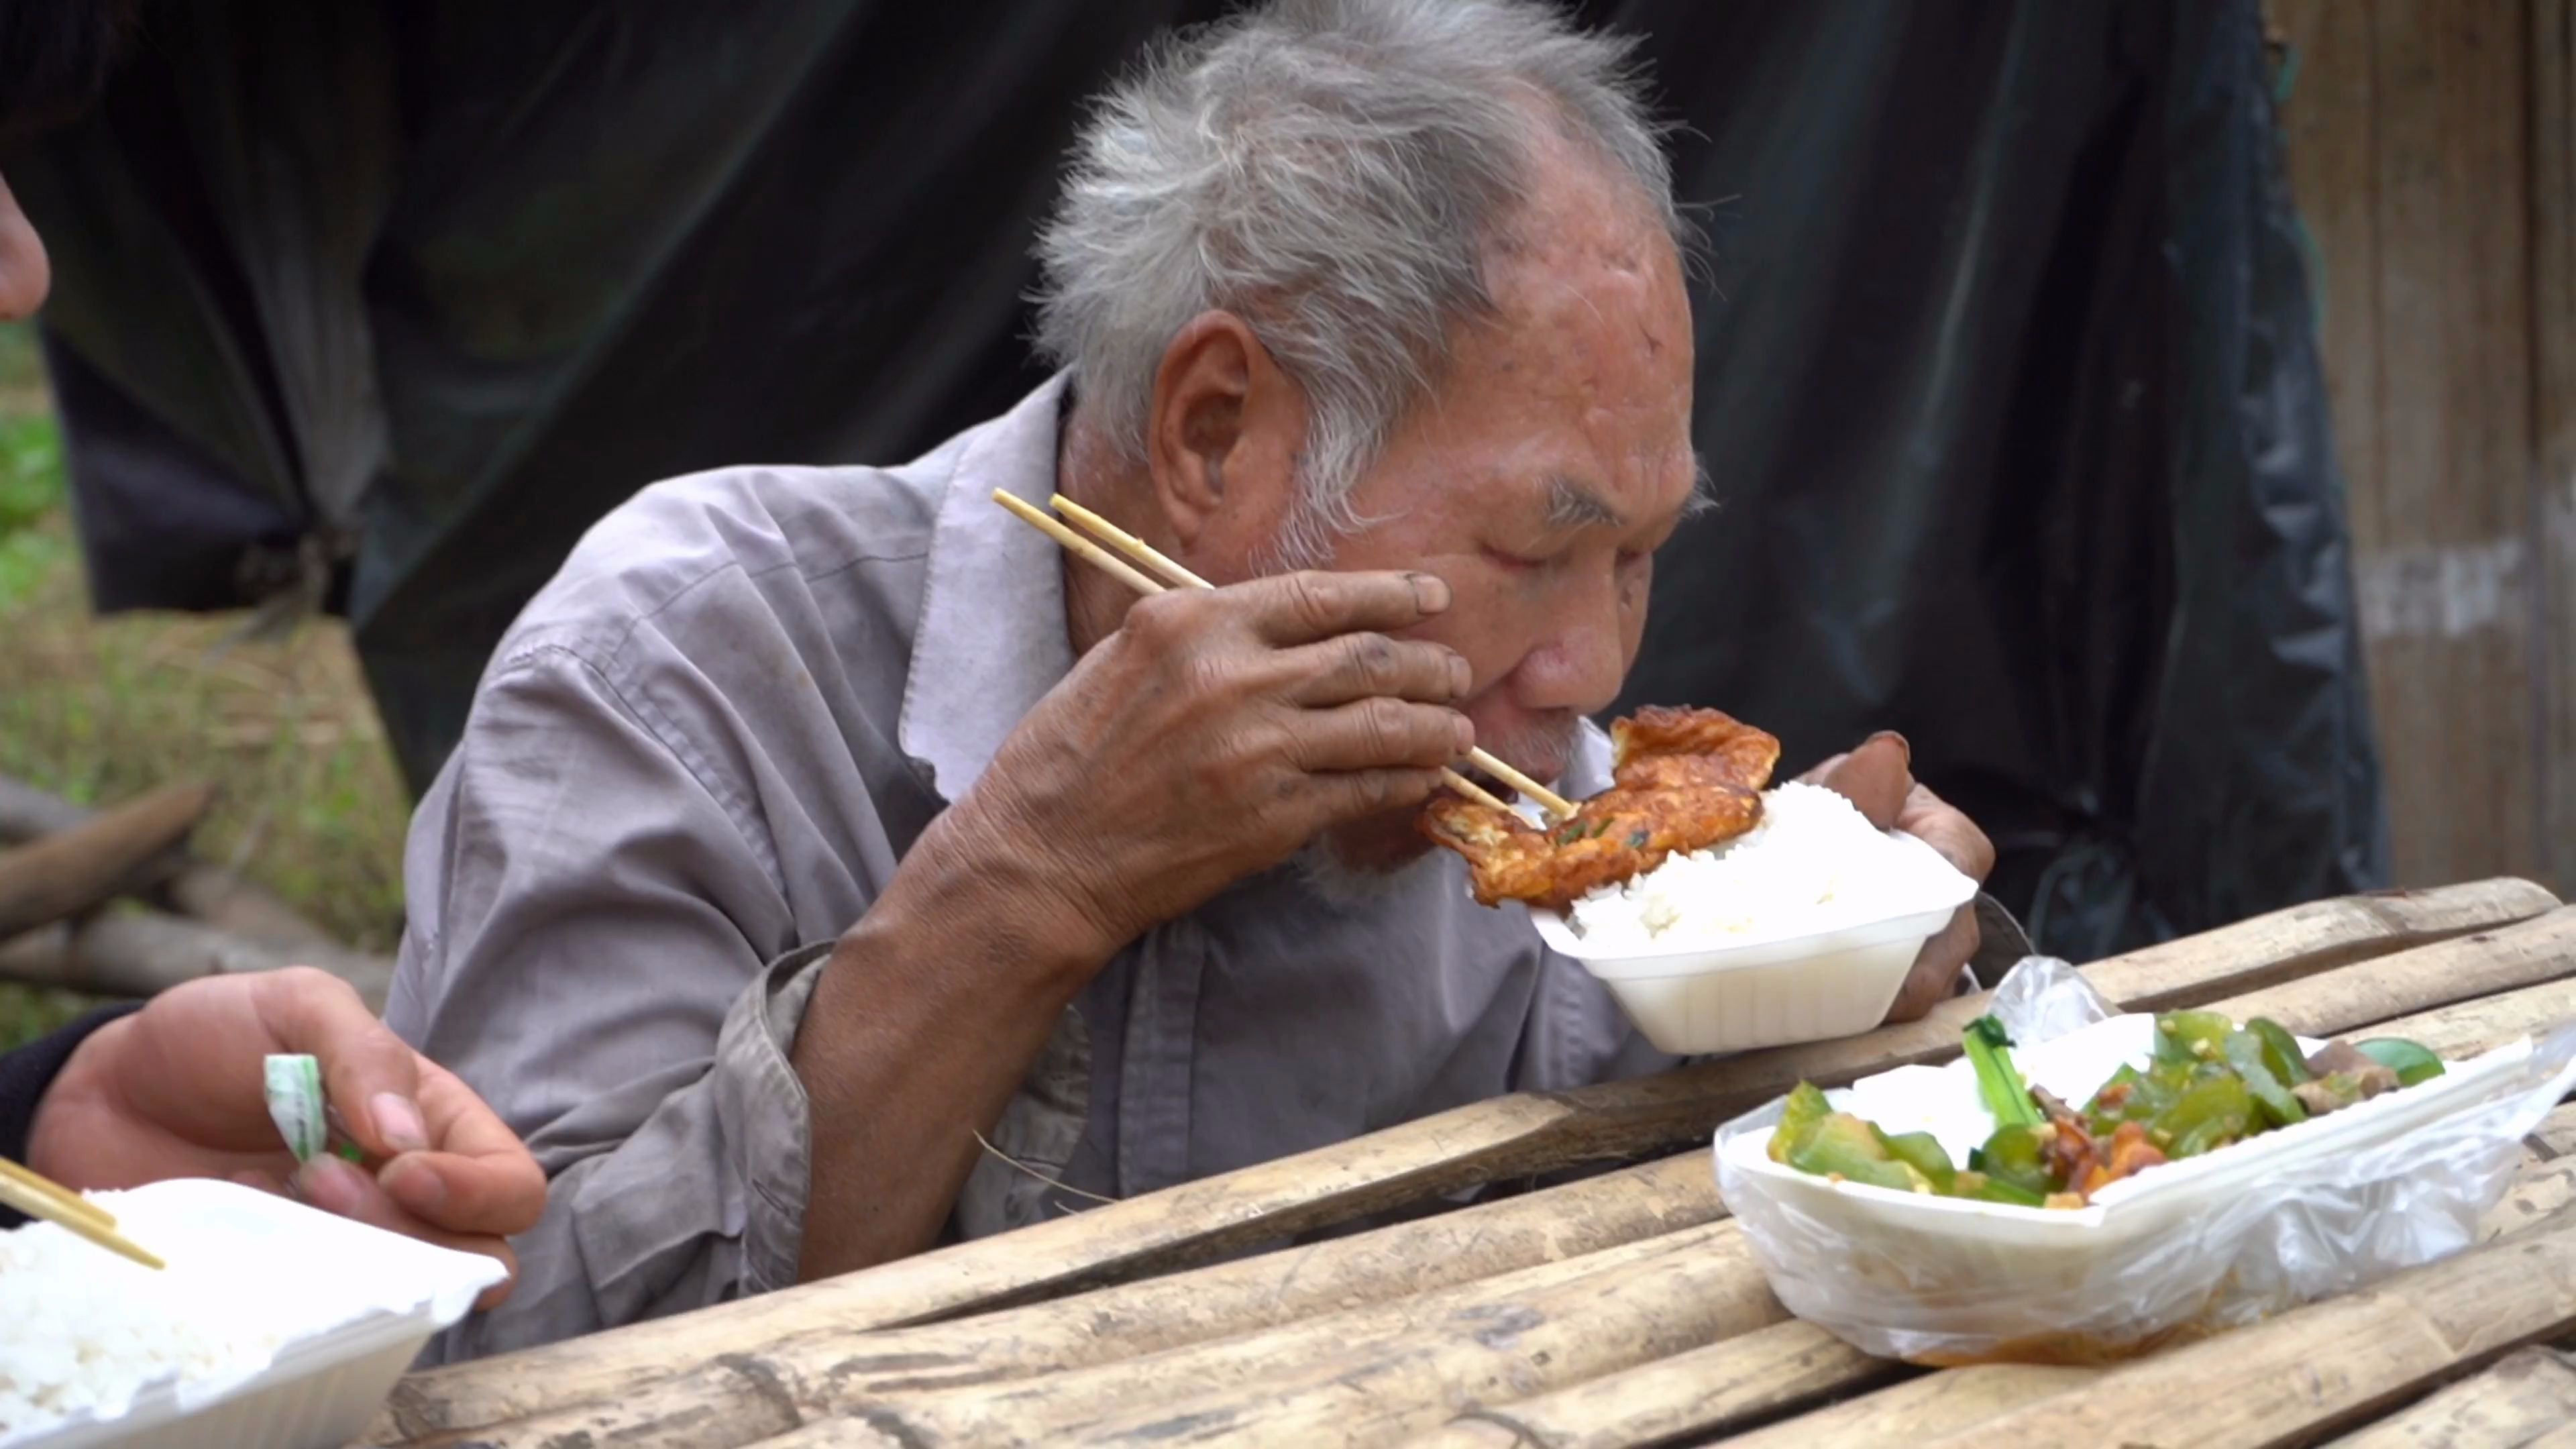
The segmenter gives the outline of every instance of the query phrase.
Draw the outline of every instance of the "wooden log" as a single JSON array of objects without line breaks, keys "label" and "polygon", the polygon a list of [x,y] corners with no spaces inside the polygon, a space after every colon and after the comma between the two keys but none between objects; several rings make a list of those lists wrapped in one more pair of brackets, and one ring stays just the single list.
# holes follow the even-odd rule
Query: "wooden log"
[{"label": "wooden log", "polygon": [[191,860],[157,888],[154,895],[172,911],[249,944],[268,947],[313,949],[357,956],[330,934],[303,917],[270,890],[226,868]]},{"label": "wooden log", "polygon": [[72,829],[92,818],[92,813],[57,796],[5,776],[0,776],[0,844],[15,844]]},{"label": "wooden log", "polygon": [[381,1011],[395,967],[391,959],[325,946],[281,946],[244,940],[207,925],[156,912],[103,915],[78,924],[48,927],[0,945],[0,979],[111,996],[145,997],[198,977],[272,970],[291,965],[311,965],[349,981],[372,1009]]},{"label": "wooden log", "polygon": [[2329,1449],[2504,1449],[2525,1445],[2556,1427],[2576,1421],[2576,1367],[2565,1355],[2535,1347],[2511,1354],[2483,1373],[2439,1391],[2421,1403],[2333,1441]]},{"label": "wooden log", "polygon": [[[1707,1158],[1696,1152],[1430,1218],[1060,1300],[954,1321],[856,1335],[848,1324],[811,1328],[750,1350],[717,1355],[679,1375],[623,1385],[593,1403],[479,1428],[470,1442],[491,1446],[550,1445],[580,1441],[728,1449],[878,1394],[988,1383],[1073,1368],[1444,1288],[1544,1263],[1565,1261],[1717,1220],[1724,1215]],[[412,1409],[414,1397],[436,1372],[398,1386],[370,1442],[397,1442],[443,1429]],[[779,1384],[821,1385],[793,1422],[782,1418]]]},{"label": "wooden log", "polygon": [[[137,887],[155,903],[253,944],[342,948],[333,937],[308,921],[271,892],[228,869],[188,858],[183,850],[176,848],[138,873]],[[50,793],[0,775],[0,844],[14,844],[75,829],[95,818],[94,813]]]},{"label": "wooden log", "polygon": [[[1501,1097],[1335,1145],[1010,1233],[766,1296],[414,1377],[404,1388],[399,1423],[413,1433],[481,1427],[595,1399],[811,1327],[878,1327],[985,1311],[1163,1271],[1448,1191],[1606,1156],[1644,1153],[1703,1138],[1716,1123],[1784,1091],[1802,1077],[1827,1083],[1956,1054],[1959,1030],[1985,1007],[1980,997],[1946,1004],[1927,1019],[1854,1038],[1760,1051],[1652,1079],[1550,1095]],[[2313,903],[2096,964],[2086,974],[2116,1000],[2164,1005],[2206,1002],[2239,981],[2269,983],[2529,919],[2557,904],[2554,896],[2527,882],[2503,880]]]},{"label": "wooden log", "polygon": [[0,852],[0,941],[97,907],[136,885],[141,872],[184,840],[211,800],[210,788],[194,783],[160,790],[101,814],[72,829]]}]

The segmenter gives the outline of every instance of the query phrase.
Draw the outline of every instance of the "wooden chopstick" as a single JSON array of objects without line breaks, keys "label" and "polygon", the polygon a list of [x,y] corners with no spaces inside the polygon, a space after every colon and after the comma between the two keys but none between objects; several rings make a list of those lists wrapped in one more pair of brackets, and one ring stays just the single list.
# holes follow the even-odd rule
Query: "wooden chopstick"
[{"label": "wooden chopstick", "polygon": [[1178,586],[1204,589],[1214,587],[1211,583],[1096,513],[1058,493],[1051,497],[1051,505],[1060,513],[1072,519],[1134,560],[1161,575],[1168,583]]},{"label": "wooden chopstick", "polygon": [[[998,487],[992,492],[992,499],[1078,556],[1103,568],[1145,596],[1166,592],[1166,585],[1145,576],[1063,524],[1053,516]],[[1510,809],[1500,799],[1452,769],[1442,769],[1442,780],[1453,790],[1500,810]],[[1211,586],[1137,541],[1137,547],[1161,562],[1161,566],[1197,582],[1174,586],[1207,588]]]},{"label": "wooden chopstick", "polygon": [[103,1228],[114,1229],[116,1221],[112,1214],[73,1191],[5,1157],[0,1157],[0,1180],[10,1180],[29,1190],[47,1195],[64,1207],[92,1219]]},{"label": "wooden chopstick", "polygon": [[1052,516],[1004,490],[996,488],[992,495],[995,500],[1026,522],[1044,532],[1065,548],[1117,577],[1141,594],[1150,595],[1164,592],[1165,586],[1136,571],[1125,562],[1064,525]]},{"label": "wooden chopstick", "polygon": [[160,1258],[130,1241],[114,1228],[114,1217],[65,1188],[23,1167],[0,1158],[0,1203],[28,1216],[49,1221],[86,1240],[157,1271],[167,1267]]},{"label": "wooden chopstick", "polygon": [[[1212,584],[1094,512],[1058,493],[1050,498],[1054,508],[1175,586],[1210,588]],[[1478,747],[1470,752],[1472,763],[1534,801],[1561,819],[1575,814],[1575,806],[1518,769]],[[1494,798],[1480,791],[1481,797],[1489,801]]]}]

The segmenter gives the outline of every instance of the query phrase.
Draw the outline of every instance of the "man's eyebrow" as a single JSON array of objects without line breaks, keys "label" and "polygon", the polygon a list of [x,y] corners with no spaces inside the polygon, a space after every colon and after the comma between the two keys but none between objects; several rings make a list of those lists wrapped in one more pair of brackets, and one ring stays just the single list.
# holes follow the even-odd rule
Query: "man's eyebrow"
[{"label": "man's eyebrow", "polygon": [[1628,519],[1592,489],[1577,479],[1560,473],[1548,477],[1549,503],[1546,522],[1553,528],[1601,527],[1625,528]]}]

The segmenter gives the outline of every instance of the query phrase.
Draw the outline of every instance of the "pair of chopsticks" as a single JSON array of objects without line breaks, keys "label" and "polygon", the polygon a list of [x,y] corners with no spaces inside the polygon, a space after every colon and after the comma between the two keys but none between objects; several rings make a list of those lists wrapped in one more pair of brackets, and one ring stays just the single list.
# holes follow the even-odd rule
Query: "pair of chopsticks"
[{"label": "pair of chopsticks", "polygon": [[[998,487],[991,495],[995,501],[1078,556],[1111,574],[1144,596],[1158,594],[1170,587],[1207,589],[1214,586],[1134,536],[1059,493],[1050,497],[1052,506],[1119,551],[1115,554],[1066,526],[1055,517]],[[1574,805],[1498,758],[1477,747],[1469,757],[1476,766],[1530,798],[1559,819],[1574,815]],[[1443,780],[1454,791],[1498,809],[1510,808],[1499,799],[1453,769],[1442,770]],[[1160,582],[1130,566],[1128,558],[1162,576]]]},{"label": "pair of chopsticks", "polygon": [[84,1239],[155,1270],[167,1267],[163,1260],[130,1241],[117,1231],[115,1217],[71,1190],[6,1158],[0,1158],[0,1203],[28,1216],[51,1222]]}]

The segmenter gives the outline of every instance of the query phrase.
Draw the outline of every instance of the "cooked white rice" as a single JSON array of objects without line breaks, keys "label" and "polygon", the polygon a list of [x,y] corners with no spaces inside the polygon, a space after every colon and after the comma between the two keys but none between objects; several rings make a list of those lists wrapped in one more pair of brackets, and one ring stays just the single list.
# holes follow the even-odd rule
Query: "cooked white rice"
[{"label": "cooked white rice", "polygon": [[1713,849],[1673,855],[1655,869],[1622,884],[1601,887],[1574,904],[1569,925],[1587,946],[1609,952],[1653,947],[1676,950],[1732,945],[1746,940],[1804,935],[1903,915],[1911,903],[1939,895],[1947,865],[1873,828],[1848,798],[1819,786],[1788,782],[1764,793],[1763,819],[1748,833]]},{"label": "cooked white rice", "polygon": [[[103,1418],[121,1416],[141,1389],[173,1377],[188,1386],[213,1386],[240,1380],[266,1367],[282,1345],[320,1330],[313,1293],[280,1291],[280,1277],[297,1269],[267,1253],[245,1252],[236,1235],[211,1230],[134,1194],[100,1193],[89,1196],[118,1219],[119,1230],[166,1261],[166,1270],[151,1271],[43,1221],[0,1234],[0,1444],[86,1411]],[[345,1322],[365,1312],[363,1297],[352,1296]]]}]

